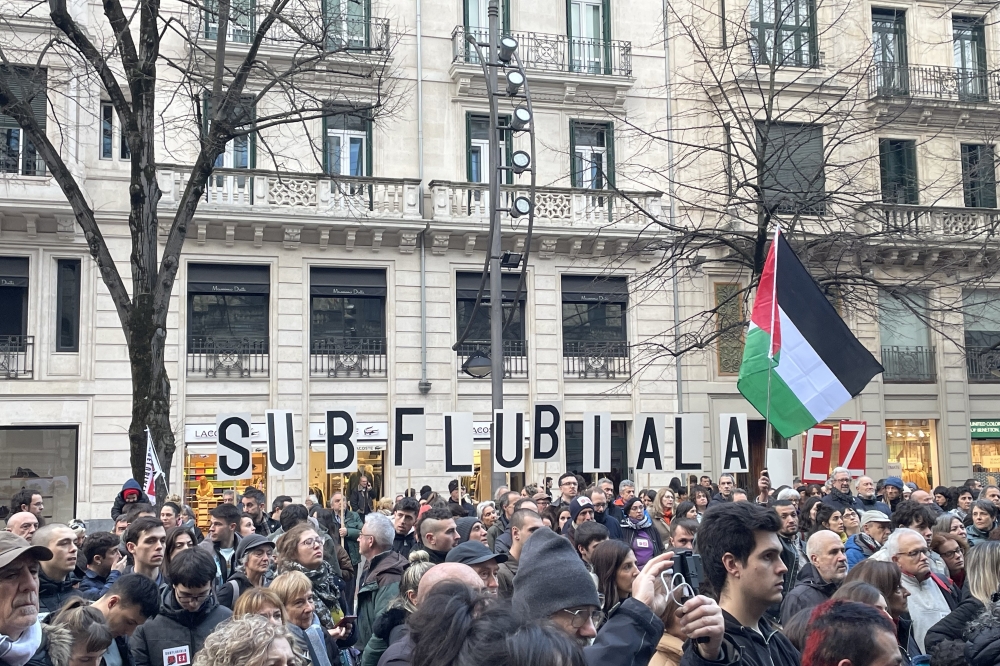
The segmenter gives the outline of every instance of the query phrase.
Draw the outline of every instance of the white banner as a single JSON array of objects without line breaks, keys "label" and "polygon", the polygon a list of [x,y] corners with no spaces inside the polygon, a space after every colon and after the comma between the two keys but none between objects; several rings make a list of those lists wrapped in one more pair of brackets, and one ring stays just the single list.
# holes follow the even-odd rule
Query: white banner
[{"label": "white banner", "polygon": [[583,472],[590,473],[611,472],[611,412],[584,412],[583,419]]},{"label": "white banner", "polygon": [[326,450],[326,470],[328,474],[344,474],[358,471],[358,464],[356,452],[356,408],[352,406],[336,410],[327,410],[326,415],[327,445]]},{"label": "white banner", "polygon": [[562,417],[562,403],[557,401],[545,403],[538,403],[534,405],[534,416],[533,447],[532,458],[534,462],[541,462],[545,463],[554,462],[561,465],[562,457],[562,434],[563,430]]},{"label": "white banner", "polygon": [[473,425],[474,414],[470,412],[455,413],[443,413],[445,472],[452,474],[472,475],[474,467],[474,452]]},{"label": "white banner", "polygon": [[217,446],[217,480],[233,480],[252,478],[251,440],[251,417],[249,413],[232,413],[228,414],[218,414],[216,418]]},{"label": "white banner", "polygon": [[505,410],[494,410],[493,432],[494,442],[493,448],[494,452],[493,457],[494,470],[498,472],[525,472],[524,437],[524,416],[523,412],[512,409]]},{"label": "white banner", "polygon": [[281,476],[290,470],[295,463],[295,451],[293,414],[292,410],[266,410],[265,417],[268,442],[268,462],[270,473],[277,476]]},{"label": "white banner", "polygon": [[701,471],[703,467],[705,438],[704,433],[704,415],[697,413],[673,414],[675,449],[675,462],[674,467],[677,472],[690,471],[688,472]]},{"label": "white banner", "polygon": [[662,471],[664,454],[663,441],[665,430],[665,414],[641,413],[635,416],[633,431],[633,448],[636,457],[635,470],[645,472]]},{"label": "white banner", "polygon": [[398,470],[422,470],[426,468],[426,416],[423,407],[395,407],[394,413],[393,451],[392,462],[393,467]]},{"label": "white banner", "polygon": [[749,471],[749,447],[747,439],[747,413],[739,414],[720,414],[721,472],[744,473]]}]

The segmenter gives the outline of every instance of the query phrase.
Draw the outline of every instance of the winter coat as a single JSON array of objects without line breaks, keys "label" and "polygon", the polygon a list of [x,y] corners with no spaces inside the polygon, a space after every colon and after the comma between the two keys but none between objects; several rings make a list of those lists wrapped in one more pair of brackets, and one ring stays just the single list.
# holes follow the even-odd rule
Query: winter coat
[{"label": "winter coat", "polygon": [[85,597],[75,586],[81,581],[71,574],[64,581],[55,581],[45,575],[44,571],[40,570],[38,574],[39,586],[39,612],[46,613],[52,613],[58,611],[66,601],[74,597]]},{"label": "winter coat", "polygon": [[508,522],[504,515],[501,512],[493,526],[490,527],[487,531],[487,535],[488,545],[491,551],[495,552],[495,542],[498,537],[508,529]]},{"label": "winter coat", "polygon": [[125,500],[124,495],[124,491],[130,489],[138,490],[140,494],[137,502],[142,503],[150,503],[149,497],[143,492],[140,484],[133,479],[130,479],[123,484],[122,489],[116,497],[111,512],[111,518],[116,521],[121,514],[125,513],[128,504]]},{"label": "winter coat", "polygon": [[347,531],[345,537],[341,537],[339,533],[340,526],[340,513],[335,511],[334,518],[334,522],[336,526],[336,531],[329,535],[346,550],[348,554],[353,568],[355,568],[361,559],[358,538],[363,527],[364,523],[360,515],[353,511],[345,511],[344,518],[344,526]]},{"label": "winter coat", "polygon": [[661,637],[657,645],[654,653],[649,662],[649,666],[679,666],[682,658],[684,641],[665,632]]},{"label": "winter coat", "polygon": [[858,539],[858,535],[851,535],[847,540],[845,546],[848,568],[854,567],[855,565],[874,554],[879,549],[872,549],[862,541]]},{"label": "winter coat", "polygon": [[414,645],[408,634],[392,644],[387,648],[378,662],[377,666],[410,666],[412,653],[414,648]]},{"label": "winter coat", "polygon": [[950,595],[942,589],[933,576],[926,578],[923,582],[918,582],[915,577],[903,574],[901,580],[902,587],[911,594],[907,600],[908,611],[913,624],[914,639],[921,653],[927,654],[925,638],[929,629],[950,614],[952,602],[948,601]]},{"label": "winter coat", "polygon": [[989,536],[989,531],[984,531],[979,529],[973,525],[966,526],[966,535],[970,548],[988,540]]},{"label": "winter coat", "polygon": [[374,511],[374,503],[375,494],[374,489],[368,488],[366,491],[359,488],[350,493],[349,502],[350,508],[362,517]]},{"label": "winter coat", "polygon": [[448,502],[448,507],[450,511],[454,506],[460,507],[466,514],[466,516],[472,517],[476,517],[476,510],[472,505],[467,502],[461,501],[455,501],[449,497]]},{"label": "winter coat", "polygon": [[508,600],[512,598],[514,587],[514,581],[518,568],[518,560],[508,554],[508,558],[506,562],[501,563],[498,568],[497,578],[498,580],[498,594],[499,598]]},{"label": "winter coat", "polygon": [[849,494],[844,494],[833,488],[830,494],[823,496],[821,500],[823,504],[830,506],[842,512],[845,508],[850,508],[860,512],[858,509],[858,503],[856,498]]},{"label": "winter coat", "polygon": [[663,553],[665,549],[658,532],[651,524],[648,528],[637,529],[626,519],[619,525],[623,535],[623,541],[631,547],[634,552],[635,546],[635,541],[640,531],[645,531],[649,536],[653,550],[653,557],[657,556]]},{"label": "winter coat", "polygon": [[924,639],[924,643],[928,653],[939,643],[948,640],[963,640],[967,625],[981,615],[985,609],[984,605],[965,590],[958,606],[945,617],[931,627],[927,632]]},{"label": "winter coat", "polygon": [[624,535],[620,526],[620,519],[614,517],[610,511],[606,511],[603,513],[595,513],[595,521],[605,526],[608,530],[609,534],[609,538],[624,541]]},{"label": "winter coat", "polygon": [[888,504],[879,500],[875,497],[868,499],[863,498],[860,495],[855,498],[856,509],[860,512],[867,511],[880,511],[888,517],[892,512]]},{"label": "winter coat", "polygon": [[497,536],[494,542],[493,548],[493,552],[499,554],[508,554],[512,545],[512,533],[509,525],[506,530]]},{"label": "winter coat", "polygon": [[363,650],[360,666],[376,666],[384,653],[390,646],[405,635],[406,623],[410,613],[405,608],[391,606],[377,618],[374,624],[371,636]]},{"label": "winter coat", "polygon": [[372,561],[367,573],[358,590],[356,606],[358,636],[356,642],[365,647],[371,637],[376,620],[399,595],[399,583],[404,572],[409,565],[409,561],[391,550],[375,556]]},{"label": "winter coat", "polygon": [[196,547],[201,548],[211,554],[216,563],[218,572],[215,583],[216,587],[221,586],[223,582],[227,581],[235,570],[236,566],[236,560],[235,551],[238,549],[241,538],[238,533],[234,533],[233,550],[234,552],[232,557],[229,561],[222,555],[220,546],[214,542],[211,538],[206,539]]},{"label": "winter coat", "polygon": [[414,531],[411,532],[403,536],[395,533],[392,550],[405,558],[408,558],[416,543]]},{"label": "winter coat", "polygon": [[91,601],[95,601],[102,597],[118,579],[121,574],[116,570],[112,570],[106,578],[100,577],[92,571],[87,569],[77,588],[81,596]]},{"label": "winter coat", "polygon": [[711,500],[710,505],[716,503],[728,503],[733,501],[733,497],[732,493],[728,498],[724,496],[719,492],[712,496]]},{"label": "winter coat", "polygon": [[662,544],[666,544],[670,543],[671,536],[670,527],[670,521],[663,518],[652,517],[652,522],[653,526],[658,533]]},{"label": "winter coat", "polygon": [[800,570],[796,586],[786,595],[781,608],[781,622],[784,626],[795,614],[804,609],[816,607],[830,598],[838,587],[837,583],[828,583],[822,579],[819,573],[812,564],[808,564]]},{"label": "winter coat", "polygon": [[993,603],[968,624],[965,636],[966,644],[964,652],[966,660],[970,666],[995,666],[1000,665],[1000,603]]},{"label": "winter coat", "polygon": [[632,598],[628,598],[618,606],[599,630],[593,644],[584,648],[584,660],[587,666],[631,666],[635,664],[647,664],[651,658],[659,641],[663,634],[663,623],[646,605]]},{"label": "winter coat", "polygon": [[719,666],[723,664],[739,664],[739,666],[800,666],[800,654],[789,640],[770,623],[762,618],[758,626],[760,633],[742,626],[732,615],[723,610],[725,625],[723,661],[710,661],[703,659],[692,642],[687,641],[680,666]]},{"label": "winter coat", "polygon": [[243,570],[233,573],[223,585],[216,589],[216,594],[220,605],[232,610],[238,597],[248,590],[254,587],[252,583]]},{"label": "winter coat", "polygon": [[211,594],[198,611],[190,612],[181,607],[175,598],[172,588],[168,587],[163,590],[159,615],[138,626],[129,642],[135,666],[163,666],[163,650],[187,645],[192,664],[197,652],[201,650],[205,640],[220,623],[230,618],[232,614],[230,610],[220,605],[215,595]]},{"label": "winter coat", "polygon": [[25,666],[68,666],[72,655],[73,641],[72,635],[67,626],[41,622],[42,637],[39,647]]}]

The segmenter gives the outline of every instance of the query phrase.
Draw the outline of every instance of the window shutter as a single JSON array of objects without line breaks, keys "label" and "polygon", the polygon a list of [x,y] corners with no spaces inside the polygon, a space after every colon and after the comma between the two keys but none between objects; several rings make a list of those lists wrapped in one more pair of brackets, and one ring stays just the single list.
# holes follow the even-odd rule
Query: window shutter
[{"label": "window shutter", "polygon": [[324,174],[328,174],[332,173],[331,165],[329,164],[328,143],[328,126],[327,117],[323,116],[321,119],[321,138],[322,166]]},{"label": "window shutter", "polygon": [[373,143],[372,139],[373,135],[373,125],[372,120],[369,118],[365,120],[366,140],[366,159],[365,172],[366,176],[371,177],[373,173]]},{"label": "window shutter", "polygon": [[611,186],[615,186],[615,153],[614,130],[614,126],[613,122],[608,122],[606,128],[606,143],[607,147],[606,170],[606,177],[607,183]]},{"label": "window shutter", "polygon": [[[46,130],[47,102],[47,69],[19,66],[5,66],[0,68],[0,76],[3,76],[16,99],[21,100],[27,95],[31,96],[30,107],[33,115],[42,130]],[[0,114],[0,129],[14,129],[20,127],[12,117]]]},{"label": "window shutter", "polygon": [[569,129],[570,147],[570,165],[571,187],[580,187],[579,178],[579,167],[576,153],[575,128],[575,122],[571,120]]},{"label": "window shutter", "polygon": [[604,65],[604,74],[609,75],[612,73],[611,27],[610,8],[610,0],[602,0],[602,24],[603,42],[602,46]]},{"label": "window shutter", "polygon": [[466,160],[467,182],[472,182],[473,174],[472,175],[471,136],[471,113],[466,112],[465,117],[466,156]]},{"label": "window shutter", "polygon": [[890,141],[887,139],[879,139],[880,171],[882,198],[883,202],[893,203],[893,197],[890,185],[895,181],[892,165],[892,159]]},{"label": "window shutter", "polygon": [[767,139],[763,157],[763,202],[770,208],[786,213],[823,214],[825,187],[823,162],[824,158],[822,134],[822,126],[782,123],[766,124],[760,123],[757,128],[759,143],[766,133]]},{"label": "window shutter", "polygon": [[915,142],[907,141],[903,143],[903,171],[905,198],[905,203],[912,205],[918,204],[919,200],[919,195],[917,185],[917,172]]},{"label": "window shutter", "polygon": [[572,0],[566,0],[566,33],[571,45],[574,37],[572,30]]}]

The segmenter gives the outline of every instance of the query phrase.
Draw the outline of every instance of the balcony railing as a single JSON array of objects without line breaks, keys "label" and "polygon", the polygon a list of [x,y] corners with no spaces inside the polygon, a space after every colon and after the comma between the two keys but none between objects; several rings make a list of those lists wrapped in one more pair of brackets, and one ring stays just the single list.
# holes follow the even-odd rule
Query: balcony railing
[{"label": "balcony railing", "polygon": [[629,343],[623,341],[581,342],[566,341],[564,345],[563,355],[564,359],[564,376],[568,378],[625,379],[630,375]]},{"label": "balcony railing", "polygon": [[[207,183],[204,198],[206,204],[217,206],[288,210],[298,215],[309,214],[326,217],[419,219],[418,180],[300,174],[280,174],[256,170],[215,168]],[[190,176],[190,167],[161,166],[159,171],[160,187],[164,194],[161,202],[175,204],[179,201]]]},{"label": "balcony railing", "polygon": [[0,379],[20,379],[31,378],[33,374],[33,336],[0,336]]},{"label": "balcony railing", "polygon": [[966,359],[968,379],[969,383],[1000,383],[1000,347],[966,347]]},{"label": "balcony railing", "polygon": [[187,356],[187,376],[203,375],[207,378],[258,378],[267,377],[269,373],[269,342],[267,338],[237,338],[189,337],[188,341]]},{"label": "balcony railing", "polygon": [[338,378],[343,377],[387,377],[386,338],[337,338],[335,339],[316,339],[312,341],[310,359],[310,376]]},{"label": "balcony railing", "polygon": [[[504,378],[528,378],[527,346],[524,341],[503,340],[503,348]],[[458,360],[458,373],[460,377],[470,378],[470,376],[462,370],[462,366],[469,357],[478,352],[488,355],[490,351],[490,344],[486,342],[469,342],[461,345],[457,348]]]},{"label": "balcony railing", "polygon": [[[535,211],[537,223],[547,226],[584,227],[604,226],[609,224],[631,226],[638,229],[651,221],[643,211],[659,216],[661,192],[626,192],[624,196],[612,191],[562,188],[536,188]],[[489,184],[432,181],[429,185],[432,192],[433,204],[433,219],[438,220],[473,222],[479,224],[489,224]],[[526,187],[504,186],[501,194],[504,206],[509,206],[514,197],[528,194]]]},{"label": "balcony railing", "polygon": [[1000,72],[941,66],[920,66],[889,63],[877,63],[869,79],[869,92],[871,97],[901,97],[943,100],[970,103],[986,103],[995,104],[1000,102]]},{"label": "balcony railing", "polygon": [[[286,47],[297,52],[307,45],[330,52],[342,51],[355,52],[378,51],[386,49],[389,44],[389,20],[385,18],[367,17],[350,14],[314,12],[301,8],[283,10],[262,41],[263,45],[273,47]],[[249,44],[254,38],[257,28],[270,11],[270,4],[256,7],[251,13],[243,12],[234,3],[227,33],[227,42],[234,44]],[[189,15],[198,32],[205,40],[214,41],[218,34],[217,15],[193,6],[189,10]]]},{"label": "balcony railing", "polygon": [[1000,209],[910,205],[900,204],[873,204],[863,209],[863,214],[873,220],[880,231],[913,235],[922,234],[933,234],[951,237],[970,237],[995,234],[1000,226]]},{"label": "balcony railing", "polygon": [[936,364],[934,347],[910,347],[890,346],[882,348],[881,353],[884,370],[883,381],[887,383],[933,383],[936,379]]},{"label": "balcony railing", "polygon": [[[526,68],[547,71],[575,73],[632,77],[631,42],[626,41],[585,38],[562,35],[519,31],[508,33],[518,41],[518,54]],[[473,37],[480,43],[488,43],[488,30],[475,28],[469,29],[459,25],[453,32],[453,61],[479,65],[475,48],[466,39],[467,35]]]}]

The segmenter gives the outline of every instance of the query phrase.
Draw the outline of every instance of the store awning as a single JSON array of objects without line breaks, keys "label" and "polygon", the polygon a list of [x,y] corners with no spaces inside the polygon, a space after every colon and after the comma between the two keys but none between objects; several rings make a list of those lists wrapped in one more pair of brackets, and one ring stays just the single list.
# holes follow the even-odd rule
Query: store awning
[{"label": "store awning", "polygon": [[248,265],[202,264],[193,263],[188,265],[188,293],[241,293],[264,294],[269,293],[270,280],[269,265]]},{"label": "store awning", "polygon": [[586,276],[562,275],[562,302],[628,303],[628,291],[627,278],[623,277]]},{"label": "store awning", "polygon": [[12,257],[0,256],[0,287],[27,287],[29,274],[29,259],[26,257]]},{"label": "store awning", "polygon": [[[473,273],[459,272],[457,276],[457,299],[476,299],[482,278],[482,273]],[[520,272],[514,273],[504,273],[501,277],[501,287],[503,299],[507,301],[512,301],[516,293],[520,276]],[[489,300],[489,278],[487,274],[487,281],[482,300]],[[527,288],[527,283],[518,300],[524,301],[526,296]]]},{"label": "store awning", "polygon": [[310,295],[327,296],[383,297],[387,296],[386,275],[385,270],[376,270],[352,268],[314,267],[310,269]]}]

